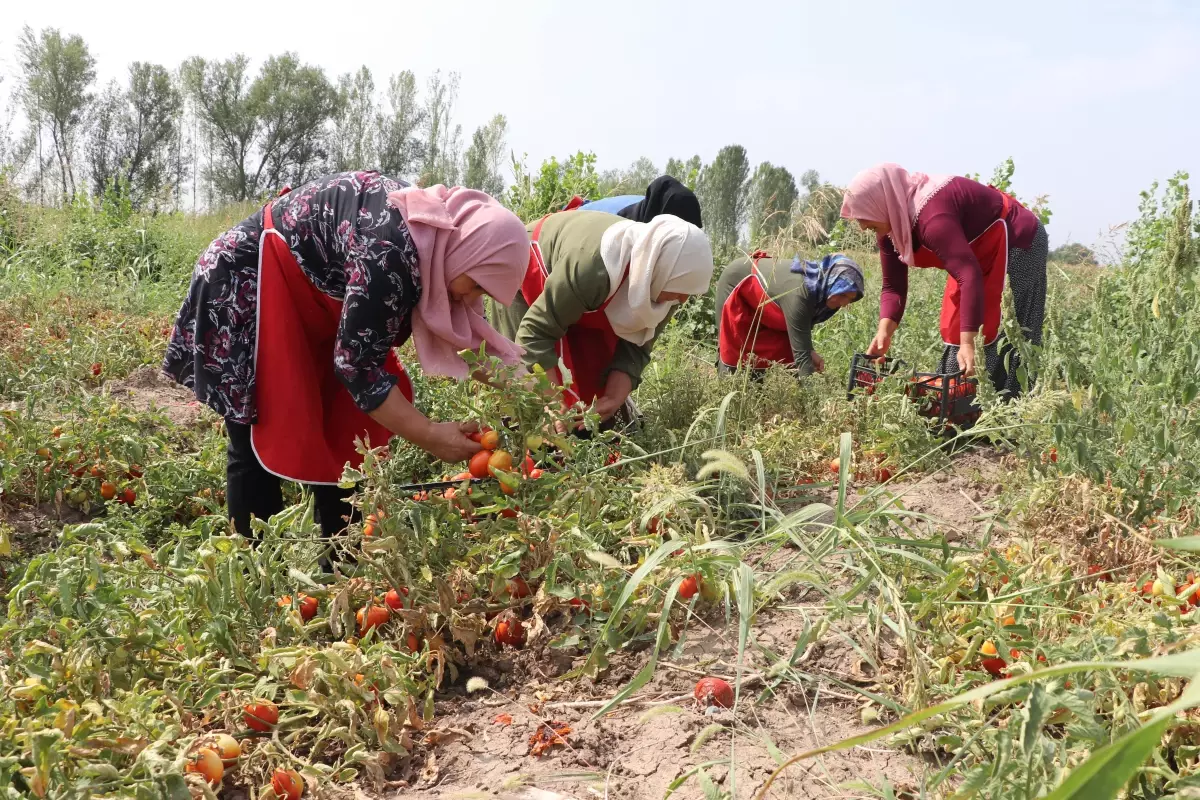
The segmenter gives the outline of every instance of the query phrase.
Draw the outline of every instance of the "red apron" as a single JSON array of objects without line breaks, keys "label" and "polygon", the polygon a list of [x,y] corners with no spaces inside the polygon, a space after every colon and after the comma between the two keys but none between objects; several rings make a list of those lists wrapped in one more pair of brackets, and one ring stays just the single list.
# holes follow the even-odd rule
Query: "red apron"
[{"label": "red apron", "polygon": [[732,369],[743,363],[755,369],[766,369],[771,363],[794,364],[794,353],[791,345],[786,318],[778,304],[770,298],[757,268],[759,259],[771,257],[763,251],[756,251],[752,256],[751,274],[737,284],[727,299],[720,313],[719,334],[719,353],[722,363]]},{"label": "red apron", "polygon": [[[580,401],[586,407],[603,394],[605,387],[600,378],[611,364],[619,340],[604,312],[612,296],[598,310],[584,313],[579,320],[569,327],[565,335],[555,346],[556,353],[571,375],[571,385],[564,393],[564,400],[569,407]],[[537,222],[531,235],[530,256],[525,277],[521,286],[521,294],[530,307],[543,292],[549,272],[546,267],[539,243],[541,228],[547,216]],[[572,210],[579,205],[569,205],[567,210]]]},{"label": "red apron", "polygon": [[[334,349],[343,303],[320,292],[301,270],[282,235],[274,228],[270,202],[263,211],[264,230],[260,240],[255,367],[257,422],[251,427],[251,441],[256,456],[267,471],[285,479],[314,484],[338,484],[347,462],[357,467],[363,459],[354,446],[356,437],[370,440],[372,446],[385,445],[393,434],[360,410],[333,370]],[[392,350],[384,367],[399,379],[399,389],[412,402],[412,384]]]},{"label": "red apron", "polygon": [[[1001,192],[1003,204],[1001,216],[981,234],[970,242],[970,246],[981,266],[984,283],[984,317],[983,332],[985,345],[991,345],[998,337],[1001,318],[1002,300],[1006,276],[1009,246],[1006,220],[1011,207],[1010,196]],[[940,320],[940,331],[945,344],[955,346],[962,344],[959,317],[960,297],[959,285],[953,276],[948,275],[945,288]],[[930,250],[922,245],[914,254],[914,266],[922,268],[944,268],[942,261]]]}]

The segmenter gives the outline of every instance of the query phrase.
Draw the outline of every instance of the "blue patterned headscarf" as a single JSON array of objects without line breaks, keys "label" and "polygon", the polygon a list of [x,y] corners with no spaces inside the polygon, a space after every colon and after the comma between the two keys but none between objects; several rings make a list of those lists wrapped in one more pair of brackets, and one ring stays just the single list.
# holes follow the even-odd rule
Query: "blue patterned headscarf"
[{"label": "blue patterned headscarf", "polygon": [[835,253],[823,257],[819,262],[800,259],[798,255],[794,258],[790,272],[803,274],[810,302],[814,303],[813,316],[814,323],[824,322],[833,316],[838,309],[828,308],[827,301],[829,297],[844,293],[856,293],[855,302],[864,296],[864,277],[860,267],[855,261],[840,253]]}]

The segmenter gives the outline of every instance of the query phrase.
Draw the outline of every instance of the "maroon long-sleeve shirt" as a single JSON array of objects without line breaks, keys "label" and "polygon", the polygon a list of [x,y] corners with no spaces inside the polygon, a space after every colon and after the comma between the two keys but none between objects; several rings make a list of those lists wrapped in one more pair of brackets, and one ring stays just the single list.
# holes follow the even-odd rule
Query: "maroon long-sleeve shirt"
[{"label": "maroon long-sleeve shirt", "polygon": [[[984,321],[984,285],[982,269],[969,244],[999,218],[1003,209],[1002,197],[997,190],[964,177],[955,177],[929,200],[918,216],[913,233],[913,252],[924,246],[936,254],[946,270],[958,282],[960,289],[960,327],[963,332],[978,331]],[[878,239],[882,267],[883,283],[880,304],[880,316],[900,323],[905,309],[908,286],[908,266],[900,259],[890,238],[881,234]],[[1009,246],[1025,249],[1031,245],[1037,229],[1038,217],[1018,203],[1012,201],[1008,216]]]}]

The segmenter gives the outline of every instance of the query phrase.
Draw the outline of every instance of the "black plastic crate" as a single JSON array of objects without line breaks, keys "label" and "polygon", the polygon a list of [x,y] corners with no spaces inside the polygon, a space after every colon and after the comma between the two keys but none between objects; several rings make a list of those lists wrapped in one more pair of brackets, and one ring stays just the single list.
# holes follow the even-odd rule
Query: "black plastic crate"
[{"label": "black plastic crate", "polygon": [[859,353],[854,355],[852,359],[847,390],[847,398],[852,400],[856,390],[862,389],[868,394],[872,394],[876,385],[887,377],[904,369],[906,365],[902,360]]},{"label": "black plastic crate", "polygon": [[921,405],[920,414],[936,421],[940,427],[948,430],[953,427],[963,430],[970,429],[979,418],[981,410],[977,402],[978,383],[976,379],[963,377],[963,373],[959,371],[947,374],[914,372],[907,389],[910,398]]}]

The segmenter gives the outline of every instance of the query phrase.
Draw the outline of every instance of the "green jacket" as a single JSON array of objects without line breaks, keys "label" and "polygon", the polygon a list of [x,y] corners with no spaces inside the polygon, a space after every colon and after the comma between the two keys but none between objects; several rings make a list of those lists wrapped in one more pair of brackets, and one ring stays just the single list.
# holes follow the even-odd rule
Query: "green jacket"
[{"label": "green jacket", "polygon": [[[494,325],[499,332],[525,349],[524,362],[529,367],[539,363],[546,371],[559,365],[554,347],[569,328],[587,312],[598,310],[610,295],[610,278],[600,254],[602,236],[610,226],[625,220],[613,214],[576,210],[551,215],[544,223],[539,238],[539,244],[549,273],[543,293],[532,305],[528,305],[520,291],[508,308],[494,306]],[[613,359],[600,379],[605,380],[609,371],[616,370],[629,375],[636,388],[649,361],[654,342],[669,320],[670,316],[659,327],[655,339],[641,346],[619,339]],[[531,235],[535,222],[526,227]]]},{"label": "green jacket", "polygon": [[[794,367],[801,378],[813,373],[812,350],[813,313],[803,275],[790,272],[790,261],[764,258],[758,262],[757,268],[765,286],[768,296],[778,304],[787,322],[789,338],[795,362]],[[717,283],[716,294],[717,325],[719,334],[720,315],[725,303],[739,282],[751,275],[751,259],[744,257],[733,262],[725,267]]]}]

